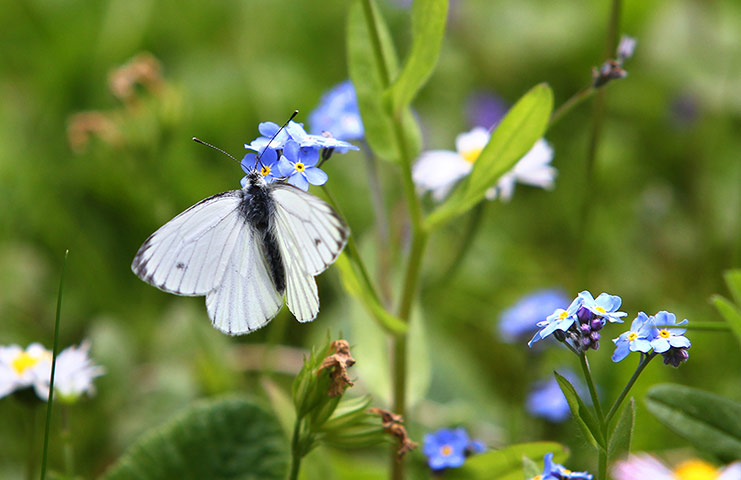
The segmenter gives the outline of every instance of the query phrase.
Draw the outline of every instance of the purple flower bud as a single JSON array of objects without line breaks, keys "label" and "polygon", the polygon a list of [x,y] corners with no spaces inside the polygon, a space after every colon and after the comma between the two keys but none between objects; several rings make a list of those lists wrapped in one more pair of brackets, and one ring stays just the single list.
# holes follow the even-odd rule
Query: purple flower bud
[{"label": "purple flower bud", "polygon": [[661,355],[664,357],[664,365],[669,365],[670,364],[676,368],[682,363],[688,360],[689,355],[686,348],[676,348],[672,347]]},{"label": "purple flower bud", "polygon": [[602,329],[605,323],[604,320],[600,319],[595,319],[591,321],[590,326],[592,331],[596,332]]},{"label": "purple flower bud", "polygon": [[591,331],[590,325],[586,323],[580,325],[580,329],[583,335],[588,335]]},{"label": "purple flower bud", "polygon": [[594,318],[592,312],[586,308],[581,306],[577,312],[577,317],[581,324],[582,323],[587,323],[587,324]]},{"label": "purple flower bud", "polygon": [[600,346],[600,342],[598,341],[594,341],[591,346],[594,350],[598,350]]},{"label": "purple flower bud", "polygon": [[594,342],[598,342],[600,338],[600,334],[597,332],[591,332],[590,337],[590,339]]}]

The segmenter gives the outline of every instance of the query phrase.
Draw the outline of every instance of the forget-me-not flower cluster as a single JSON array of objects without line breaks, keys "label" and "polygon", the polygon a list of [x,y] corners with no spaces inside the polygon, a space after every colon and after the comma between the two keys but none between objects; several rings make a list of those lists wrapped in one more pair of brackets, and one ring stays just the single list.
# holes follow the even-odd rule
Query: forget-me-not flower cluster
[{"label": "forget-me-not flower cluster", "polygon": [[592,480],[593,476],[586,472],[574,472],[565,468],[564,466],[553,462],[553,453],[547,453],[544,458],[544,469],[542,474],[538,475],[530,480],[564,480],[568,479],[577,480]]},{"label": "forget-me-not flower cluster", "polygon": [[[242,168],[247,174],[257,168],[268,184],[279,179],[306,191],[310,184],[320,186],[327,182],[328,176],[318,165],[321,158],[327,160],[333,152],[344,153],[351,149],[359,149],[356,146],[329,136],[308,134],[300,123],[289,121],[284,128],[272,122],[264,122],[259,125],[260,136],[244,147],[252,151],[244,156],[241,162]],[[243,188],[247,181],[246,175],[241,181]]]},{"label": "forget-me-not flower cluster", "polygon": [[687,360],[689,356],[687,350],[691,345],[690,340],[684,336],[686,329],[680,327],[688,323],[687,319],[677,323],[675,314],[665,311],[661,311],[650,317],[643,312],[639,313],[632,323],[629,331],[622,334],[614,340],[616,348],[611,360],[618,362],[625,358],[630,352],[640,352],[647,355],[652,351],[663,356],[665,364],[670,364],[677,368],[681,363]]},{"label": "forget-me-not flower cluster", "polygon": [[537,328],[536,324],[541,320],[549,315],[560,306],[568,302],[568,297],[559,289],[540,289],[519,299],[514,305],[502,312],[499,319],[498,328],[501,339],[505,342],[513,342],[530,337]]},{"label": "forget-me-not flower cluster", "polygon": [[566,309],[559,308],[544,320],[536,324],[540,329],[527,344],[532,347],[535,342],[554,334],[558,340],[566,342],[574,351],[581,352],[599,348],[600,331],[608,321],[613,322],[622,322],[627,313],[619,311],[622,300],[618,296],[602,293],[595,300],[590,291],[581,291]]}]

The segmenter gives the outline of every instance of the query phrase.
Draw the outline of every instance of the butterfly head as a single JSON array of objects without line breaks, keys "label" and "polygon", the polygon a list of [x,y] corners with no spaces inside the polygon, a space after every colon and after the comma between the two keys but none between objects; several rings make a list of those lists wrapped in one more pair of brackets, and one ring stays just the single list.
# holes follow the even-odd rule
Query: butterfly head
[{"label": "butterfly head", "polygon": [[249,189],[250,186],[256,186],[261,187],[266,185],[265,177],[271,172],[263,173],[260,171],[270,167],[264,166],[258,166],[249,172],[248,172],[246,176],[246,181],[244,187],[245,189]]}]

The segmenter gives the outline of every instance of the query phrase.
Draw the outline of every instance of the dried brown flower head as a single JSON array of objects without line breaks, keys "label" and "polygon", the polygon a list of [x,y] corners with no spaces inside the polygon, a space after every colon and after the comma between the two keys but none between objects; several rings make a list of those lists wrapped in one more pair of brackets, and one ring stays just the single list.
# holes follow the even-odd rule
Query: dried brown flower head
[{"label": "dried brown flower head", "polygon": [[418,444],[410,439],[403,425],[403,417],[390,411],[374,407],[369,409],[369,412],[377,414],[381,417],[383,426],[386,432],[399,440],[400,447],[397,452],[398,459],[401,459],[405,454],[418,446]]},{"label": "dried brown flower head", "polygon": [[349,344],[346,340],[334,340],[329,347],[336,352],[324,358],[320,367],[317,373],[321,373],[325,369],[331,369],[330,373],[330,377],[332,381],[329,391],[329,396],[335,397],[342,394],[347,386],[354,386],[348,375],[347,369],[355,363],[355,359],[351,356]]}]

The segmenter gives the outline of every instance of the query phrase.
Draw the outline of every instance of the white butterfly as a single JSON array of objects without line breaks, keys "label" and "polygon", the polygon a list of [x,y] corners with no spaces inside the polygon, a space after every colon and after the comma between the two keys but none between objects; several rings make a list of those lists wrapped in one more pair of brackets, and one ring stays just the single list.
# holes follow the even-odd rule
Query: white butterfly
[{"label": "white butterfly", "polygon": [[206,306],[213,325],[222,332],[232,335],[248,333],[266,325],[282,308],[284,294],[289,311],[301,322],[313,321],[319,312],[319,301],[315,277],[335,261],[347,242],[350,230],[335,211],[324,201],[291,185],[279,181],[268,184],[256,169],[248,173],[244,188],[214,195],[199,202],[169,221],[146,240],[133,259],[132,269],[141,279],[166,292],[187,296],[206,296]]}]

